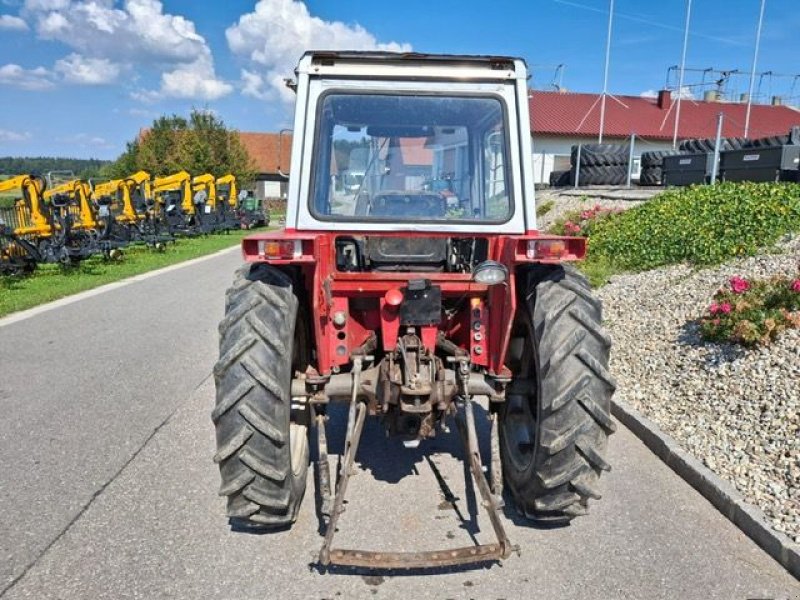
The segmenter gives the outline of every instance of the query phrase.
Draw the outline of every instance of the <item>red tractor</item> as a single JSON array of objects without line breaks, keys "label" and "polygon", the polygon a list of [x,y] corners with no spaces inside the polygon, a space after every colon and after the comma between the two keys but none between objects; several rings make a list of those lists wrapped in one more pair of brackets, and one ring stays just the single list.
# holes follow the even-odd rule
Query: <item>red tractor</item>
[{"label": "red tractor", "polygon": [[[504,485],[518,512],[537,522],[564,523],[586,512],[589,498],[599,498],[598,477],[610,467],[605,457],[608,437],[614,430],[609,404],[616,385],[607,368],[611,341],[601,325],[601,305],[583,276],[566,264],[585,257],[586,239],[545,235],[536,230],[526,64],[521,59],[499,57],[309,51],[298,64],[290,185],[285,229],[253,235],[243,241],[244,264],[226,295],[226,315],[220,324],[220,358],[214,370],[217,396],[212,416],[216,428],[217,454],[228,516],[238,527],[285,528],[294,522],[306,488],[310,431],[316,428],[322,513],[329,519],[319,563],[378,568],[431,567],[499,560],[513,551],[500,517]],[[496,543],[430,552],[403,553],[338,549],[332,543],[366,415],[380,417],[389,432],[413,448],[458,423],[469,467],[498,539]],[[350,404],[342,466],[332,495],[326,441],[326,409],[331,401]],[[485,477],[477,442],[475,403],[484,407],[491,421],[491,477]]]}]

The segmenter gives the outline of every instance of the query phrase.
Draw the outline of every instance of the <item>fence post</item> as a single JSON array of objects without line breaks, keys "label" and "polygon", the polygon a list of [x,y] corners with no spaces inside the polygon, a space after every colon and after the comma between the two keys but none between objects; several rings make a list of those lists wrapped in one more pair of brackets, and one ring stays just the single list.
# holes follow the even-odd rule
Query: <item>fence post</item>
[{"label": "fence post", "polygon": [[550,183],[549,182],[545,180],[545,169],[546,155],[544,151],[542,151],[541,156],[541,183],[544,184]]},{"label": "fence post", "polygon": [[710,184],[715,185],[716,183],[720,154],[721,136],[724,116],[721,111],[718,115],[713,161],[712,164],[712,170]]},{"label": "fence post", "polygon": [[577,189],[579,185],[579,179],[581,156],[582,145],[580,142],[577,147],[575,170],[574,189]]},{"label": "fence post", "polygon": [[633,165],[634,147],[636,134],[632,132],[630,139],[628,167],[626,187],[630,188],[631,186],[632,171]]}]

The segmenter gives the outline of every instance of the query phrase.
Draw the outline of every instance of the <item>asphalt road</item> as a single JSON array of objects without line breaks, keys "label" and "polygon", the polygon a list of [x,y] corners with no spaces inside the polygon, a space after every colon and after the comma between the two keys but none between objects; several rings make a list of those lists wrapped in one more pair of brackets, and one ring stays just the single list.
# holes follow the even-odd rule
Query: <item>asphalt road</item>
[{"label": "asphalt road", "polygon": [[[312,567],[321,541],[311,492],[306,495],[297,524],[289,531],[264,536],[231,532],[219,496],[210,413],[214,397],[210,371],[216,357],[216,325],[222,314],[224,290],[239,259],[235,252],[67,305],[0,328],[0,597],[5,598],[529,598],[800,598],[800,584],[723,517],[621,426],[610,444],[613,471],[602,480],[603,499],[593,504],[589,515],[562,529],[529,528],[509,510],[506,521],[512,542],[521,545],[521,554],[492,567],[374,575],[346,570],[322,573]],[[492,539],[487,517],[475,513],[474,491],[467,481],[455,435],[428,443],[430,454],[402,449],[384,437],[376,422],[367,429],[336,545],[391,550],[432,549]],[[329,434],[332,452],[342,449],[341,427]],[[454,506],[446,503],[437,474],[457,499]]]}]

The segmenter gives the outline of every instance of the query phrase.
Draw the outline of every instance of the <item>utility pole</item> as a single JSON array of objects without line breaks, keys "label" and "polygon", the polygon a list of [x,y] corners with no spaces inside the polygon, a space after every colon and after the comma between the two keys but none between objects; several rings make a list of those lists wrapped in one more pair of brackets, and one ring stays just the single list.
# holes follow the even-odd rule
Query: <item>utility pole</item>
[{"label": "utility pole", "polygon": [[690,20],[691,12],[692,0],[687,0],[687,5],[685,23],[685,27],[680,68],[678,90],[678,95],[676,109],[673,137],[673,149],[677,148],[677,142],[682,98],[686,57],[688,42]]},{"label": "utility pole", "polygon": [[723,124],[724,114],[720,112],[717,119],[717,127],[716,131],[714,151],[713,155],[712,170],[709,184],[715,185],[717,177],[720,157],[721,137]]},{"label": "utility pole", "polygon": [[599,130],[598,143],[602,143],[604,130],[605,114],[606,101],[608,82],[608,77],[610,57],[610,51],[612,28],[614,8],[614,0],[610,0],[610,4],[608,26],[606,47],[603,90],[601,99],[600,120],[600,125]]},{"label": "utility pole", "polygon": [[754,54],[753,61],[753,65],[751,71],[745,120],[744,131],[744,138],[748,137],[749,131],[751,109],[753,93],[758,56],[761,33],[766,0],[761,0]]}]

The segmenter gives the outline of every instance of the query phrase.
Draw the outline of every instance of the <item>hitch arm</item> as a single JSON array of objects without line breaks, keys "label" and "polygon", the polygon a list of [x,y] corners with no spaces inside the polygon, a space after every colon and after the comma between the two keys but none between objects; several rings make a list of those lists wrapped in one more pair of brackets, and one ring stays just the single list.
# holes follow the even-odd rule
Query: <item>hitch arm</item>
[{"label": "hitch arm", "polygon": [[[349,414],[345,447],[344,464],[338,485],[333,509],[319,557],[321,566],[336,565],[360,567],[371,569],[393,569],[434,568],[500,560],[509,557],[517,548],[511,545],[499,517],[502,501],[490,491],[489,485],[482,470],[471,400],[467,392],[469,373],[468,358],[460,360],[459,378],[465,403],[466,423],[458,422],[467,454],[470,471],[482,498],[482,504],[487,511],[497,538],[496,543],[424,552],[391,552],[369,551],[333,548],[333,540],[339,515],[343,512],[346,487],[352,472],[352,465],[359,443],[367,410],[363,403],[356,403],[356,392],[354,391]],[[353,371],[355,390],[358,386],[362,363],[358,359]]]}]

